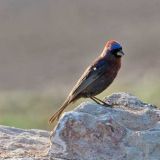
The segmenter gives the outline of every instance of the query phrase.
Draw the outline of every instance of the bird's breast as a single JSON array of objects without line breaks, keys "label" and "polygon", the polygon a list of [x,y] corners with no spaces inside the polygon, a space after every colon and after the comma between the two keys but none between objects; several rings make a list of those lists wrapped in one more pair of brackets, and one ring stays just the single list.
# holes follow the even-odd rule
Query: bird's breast
[{"label": "bird's breast", "polygon": [[113,61],[106,63],[106,67],[104,67],[103,74],[102,74],[93,82],[84,89],[86,90],[83,90],[82,95],[84,97],[94,96],[100,93],[106,89],[113,81],[115,78],[116,77],[121,65],[120,61]]},{"label": "bird's breast", "polygon": [[118,70],[117,70],[111,69],[113,70],[106,70],[106,71],[102,76],[97,79],[90,85],[85,89],[83,93],[84,93],[84,98],[86,94],[86,97],[90,96],[94,96],[101,93],[103,91],[112,83],[116,76],[118,72]]}]

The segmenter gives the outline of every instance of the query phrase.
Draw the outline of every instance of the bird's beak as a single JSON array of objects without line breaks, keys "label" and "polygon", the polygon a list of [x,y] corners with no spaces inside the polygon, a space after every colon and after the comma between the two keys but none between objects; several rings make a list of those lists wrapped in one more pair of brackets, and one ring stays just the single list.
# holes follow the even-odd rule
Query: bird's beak
[{"label": "bird's beak", "polygon": [[117,55],[120,56],[124,56],[125,55],[123,51],[121,50],[117,52]]}]

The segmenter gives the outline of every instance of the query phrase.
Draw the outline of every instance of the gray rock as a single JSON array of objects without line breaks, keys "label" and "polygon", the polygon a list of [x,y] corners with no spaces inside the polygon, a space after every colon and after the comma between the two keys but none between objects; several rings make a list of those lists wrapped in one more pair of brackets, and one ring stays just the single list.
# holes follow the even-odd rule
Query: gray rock
[{"label": "gray rock", "polygon": [[45,160],[49,159],[48,155],[48,151],[50,146],[49,139],[49,132],[41,130],[33,129],[29,130],[19,129],[11,127],[3,126],[0,125],[0,160],[4,160],[2,159],[9,160]]},{"label": "gray rock", "polygon": [[74,110],[70,112],[64,113],[57,125],[53,131],[49,139],[50,133],[46,131],[33,129],[27,130],[4,126],[0,126],[0,160],[45,160],[49,159],[54,160],[160,160],[160,111],[153,105],[144,103],[132,95],[124,93],[115,93],[103,100],[113,106],[112,108],[106,107],[88,102],[83,103]]},{"label": "gray rock", "polygon": [[74,110],[70,112],[64,113],[61,118],[57,125],[53,131],[51,137],[51,147],[49,151],[50,158],[53,159],[57,158],[71,160],[160,160],[160,111],[153,105],[144,103],[132,95],[125,93],[117,93],[105,98],[106,103],[107,102],[114,107],[112,108],[106,107],[92,103],[88,102],[83,103]]}]

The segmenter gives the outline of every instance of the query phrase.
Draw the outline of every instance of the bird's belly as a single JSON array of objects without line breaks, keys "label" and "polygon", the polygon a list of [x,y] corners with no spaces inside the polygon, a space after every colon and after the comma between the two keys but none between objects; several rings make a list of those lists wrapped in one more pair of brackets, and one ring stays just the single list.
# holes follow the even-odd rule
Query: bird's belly
[{"label": "bird's belly", "polygon": [[109,77],[104,75],[103,76],[99,78],[86,88],[83,93],[83,97],[87,97],[94,96],[101,93],[103,91],[111,84],[116,76],[116,74],[112,74],[114,75],[110,75]]}]

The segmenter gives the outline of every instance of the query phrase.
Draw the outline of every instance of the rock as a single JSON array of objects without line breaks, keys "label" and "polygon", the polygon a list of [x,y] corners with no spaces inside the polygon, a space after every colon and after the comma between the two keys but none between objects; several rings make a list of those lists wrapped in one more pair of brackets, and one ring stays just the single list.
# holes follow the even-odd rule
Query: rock
[{"label": "rock", "polygon": [[51,137],[51,147],[49,151],[50,158],[54,160],[55,158],[71,160],[160,160],[160,111],[153,105],[144,103],[137,98],[129,94],[125,93],[116,93],[106,98],[105,101],[112,105],[112,108],[106,107],[89,102],[83,103],[74,110],[70,112],[64,113],[61,118],[57,125],[53,131]]},{"label": "rock", "polygon": [[49,132],[41,130],[33,129],[28,130],[13,128],[14,127],[1,126],[0,124],[0,160],[4,160],[2,159],[9,160],[46,160],[49,158],[48,155],[48,151],[50,146],[49,139]]},{"label": "rock", "polygon": [[4,126],[0,126],[0,160],[45,160],[49,159],[54,160],[122,160],[160,160],[160,111],[153,105],[144,103],[137,98],[129,94],[123,93],[116,93],[106,98],[105,101],[110,104],[113,108],[106,107],[89,102],[83,103],[74,110],[70,112],[64,113],[51,135],[51,140],[49,137],[50,133],[46,131],[34,129],[27,130]]}]

